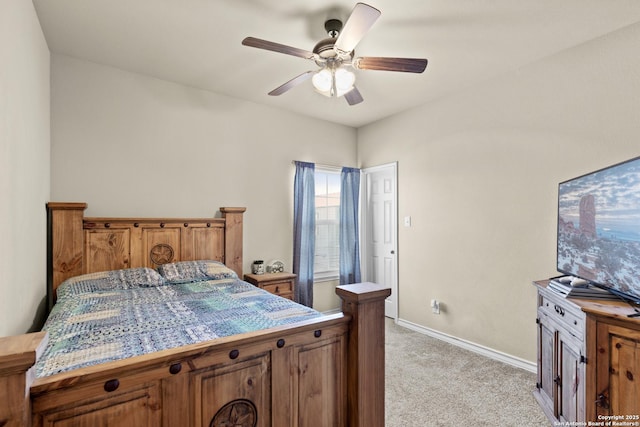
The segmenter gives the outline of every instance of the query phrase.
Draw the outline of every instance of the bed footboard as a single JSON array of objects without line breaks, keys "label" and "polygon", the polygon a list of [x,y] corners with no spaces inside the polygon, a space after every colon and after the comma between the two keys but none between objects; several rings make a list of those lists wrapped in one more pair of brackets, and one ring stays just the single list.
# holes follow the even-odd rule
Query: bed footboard
[{"label": "bed footboard", "polygon": [[43,333],[14,337],[11,346],[0,354],[0,397],[12,396],[0,411],[0,426],[91,426],[95,425],[176,426],[220,426],[224,425],[294,427],[348,426],[353,427],[384,427],[384,300],[391,290],[369,283],[340,286],[336,291],[343,300],[343,313],[312,320],[303,323],[244,334],[76,370],[31,381],[30,370],[46,337]]},{"label": "bed footboard", "polygon": [[20,427],[27,426],[31,424],[30,386],[33,381],[32,368],[47,343],[47,334],[43,332],[38,332],[17,336],[0,338],[0,403],[0,427]]},{"label": "bed footboard", "polygon": [[384,427],[385,421],[385,323],[385,315],[384,310],[385,300],[391,293],[391,289],[380,286],[373,283],[362,283],[350,285],[338,286],[336,292],[343,300],[342,311],[351,315],[348,355],[348,427]]}]

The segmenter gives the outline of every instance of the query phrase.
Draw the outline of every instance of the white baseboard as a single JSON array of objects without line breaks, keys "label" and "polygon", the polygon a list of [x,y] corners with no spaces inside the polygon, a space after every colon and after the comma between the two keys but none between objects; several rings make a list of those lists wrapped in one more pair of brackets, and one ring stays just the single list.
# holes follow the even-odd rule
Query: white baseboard
[{"label": "white baseboard", "polygon": [[440,340],[487,357],[533,373],[537,373],[537,364],[493,349],[440,332],[402,319],[397,319],[397,324],[412,330]]}]

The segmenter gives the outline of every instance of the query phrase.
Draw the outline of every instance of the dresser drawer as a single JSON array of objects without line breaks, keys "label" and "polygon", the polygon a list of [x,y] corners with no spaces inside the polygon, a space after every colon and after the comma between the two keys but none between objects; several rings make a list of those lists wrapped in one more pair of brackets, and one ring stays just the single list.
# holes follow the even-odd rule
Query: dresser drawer
[{"label": "dresser drawer", "polygon": [[280,295],[292,293],[292,283],[291,279],[286,281],[273,282],[265,283],[262,287],[263,289],[275,294]]},{"label": "dresser drawer", "polygon": [[543,315],[553,320],[559,325],[568,330],[568,332],[582,340],[584,333],[586,315],[577,305],[548,289],[543,289],[539,294],[539,314]]},{"label": "dresser drawer", "polygon": [[248,282],[269,292],[279,296],[293,300],[295,300],[294,293],[295,295],[295,281],[297,276],[295,274],[283,272],[284,273],[271,273],[256,275],[258,274],[245,274],[244,279]]}]

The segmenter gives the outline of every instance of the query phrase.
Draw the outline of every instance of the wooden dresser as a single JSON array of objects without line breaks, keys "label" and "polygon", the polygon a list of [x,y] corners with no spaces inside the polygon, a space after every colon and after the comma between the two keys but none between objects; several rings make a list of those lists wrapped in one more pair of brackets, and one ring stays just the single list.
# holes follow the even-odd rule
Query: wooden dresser
[{"label": "wooden dresser", "polygon": [[640,341],[640,318],[626,316],[635,312],[628,304],[618,301],[565,298],[547,287],[548,281],[534,282],[538,290],[538,306],[537,317],[538,333],[537,382],[534,394],[545,413],[552,423],[586,423],[607,420],[634,423],[629,425],[640,425]]},{"label": "wooden dresser", "polygon": [[295,283],[297,275],[295,274],[283,272],[285,273],[246,274],[244,276],[244,280],[258,287],[285,298],[293,300],[295,299]]}]

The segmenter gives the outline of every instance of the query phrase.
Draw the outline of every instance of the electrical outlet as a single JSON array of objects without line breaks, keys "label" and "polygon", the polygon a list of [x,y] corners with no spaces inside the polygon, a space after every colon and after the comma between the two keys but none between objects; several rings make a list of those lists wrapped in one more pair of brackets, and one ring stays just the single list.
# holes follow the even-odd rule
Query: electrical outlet
[{"label": "electrical outlet", "polygon": [[431,301],[431,305],[432,311],[434,314],[440,314],[440,302],[435,299],[432,299]]}]

